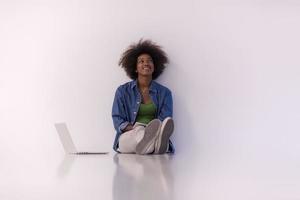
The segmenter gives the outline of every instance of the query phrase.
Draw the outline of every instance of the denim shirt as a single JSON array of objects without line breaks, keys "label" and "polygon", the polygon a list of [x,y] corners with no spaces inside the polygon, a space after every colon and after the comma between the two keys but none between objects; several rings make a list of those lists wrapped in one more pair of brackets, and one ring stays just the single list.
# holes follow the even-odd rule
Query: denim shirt
[{"label": "denim shirt", "polygon": [[[116,134],[113,146],[113,149],[118,153],[119,138],[123,131],[129,123],[133,125],[135,123],[140,104],[142,103],[142,98],[137,85],[137,81],[133,80],[122,85],[118,87],[115,93],[112,110],[112,116],[114,127],[116,131]],[[162,121],[167,117],[173,117],[173,107],[172,94],[170,90],[164,86],[152,80],[149,89],[149,93],[152,101],[156,107],[156,118]],[[169,139],[169,145],[168,152],[173,153],[175,152],[174,146]]]}]

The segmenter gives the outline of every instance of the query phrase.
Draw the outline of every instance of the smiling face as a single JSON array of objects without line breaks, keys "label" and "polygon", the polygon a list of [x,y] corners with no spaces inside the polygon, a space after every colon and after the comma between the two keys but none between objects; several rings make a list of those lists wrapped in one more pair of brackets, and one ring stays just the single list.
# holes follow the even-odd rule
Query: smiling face
[{"label": "smiling face", "polygon": [[138,76],[152,76],[152,75],[154,71],[154,64],[152,59],[150,55],[146,54],[142,54],[138,56],[137,61],[137,70]]}]

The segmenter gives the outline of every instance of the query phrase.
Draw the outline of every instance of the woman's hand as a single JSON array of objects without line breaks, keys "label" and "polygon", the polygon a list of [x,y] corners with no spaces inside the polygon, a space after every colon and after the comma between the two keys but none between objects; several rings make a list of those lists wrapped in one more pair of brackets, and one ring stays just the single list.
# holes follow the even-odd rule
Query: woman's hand
[{"label": "woman's hand", "polygon": [[124,130],[122,131],[126,132],[129,131],[133,129],[133,125],[132,124],[128,124]]}]

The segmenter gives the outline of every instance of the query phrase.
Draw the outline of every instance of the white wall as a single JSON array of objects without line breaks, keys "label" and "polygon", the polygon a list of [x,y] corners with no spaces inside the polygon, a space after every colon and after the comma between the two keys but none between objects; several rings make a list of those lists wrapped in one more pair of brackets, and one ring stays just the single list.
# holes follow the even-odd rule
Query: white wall
[{"label": "white wall", "polygon": [[173,91],[176,129],[173,139],[178,153],[183,153],[221,156],[225,153],[237,158],[265,155],[273,157],[280,155],[296,159],[300,154],[299,140],[300,98],[299,86],[300,82],[299,54],[300,46],[300,4],[295,1],[279,1],[258,0],[228,1],[224,0],[214,1],[170,1],[121,0],[53,1],[16,1],[0,0],[0,152],[1,162],[8,163],[15,158],[22,158],[23,165],[30,165],[31,161],[24,156],[24,152],[44,157],[40,162],[47,164],[47,160],[64,153],[52,123],[63,121],[67,122],[74,140],[79,149],[111,150],[114,134],[111,117],[111,108],[114,92],[117,86],[129,80],[117,64],[121,54],[129,44],[142,38],[151,39],[164,47],[171,60],[168,68],[158,81],[167,86]]}]

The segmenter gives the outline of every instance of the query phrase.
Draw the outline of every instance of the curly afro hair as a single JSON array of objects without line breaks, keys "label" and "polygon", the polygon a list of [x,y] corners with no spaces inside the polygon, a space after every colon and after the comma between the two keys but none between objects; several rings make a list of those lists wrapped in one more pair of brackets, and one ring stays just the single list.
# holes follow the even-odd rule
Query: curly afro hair
[{"label": "curly afro hair", "polygon": [[153,61],[154,65],[154,71],[152,75],[152,79],[156,79],[164,70],[166,67],[165,65],[169,62],[166,54],[159,45],[156,44],[150,40],[145,40],[141,39],[138,43],[134,43],[129,46],[127,50],[123,53],[120,59],[119,64],[124,69],[126,73],[130,78],[134,80],[138,78],[138,74],[136,73],[137,59],[141,54],[146,54],[150,55]]}]

